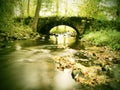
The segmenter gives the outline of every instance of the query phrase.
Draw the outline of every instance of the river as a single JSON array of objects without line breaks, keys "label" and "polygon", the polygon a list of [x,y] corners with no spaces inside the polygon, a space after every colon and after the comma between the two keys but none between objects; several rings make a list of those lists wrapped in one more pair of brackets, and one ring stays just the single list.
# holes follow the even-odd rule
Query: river
[{"label": "river", "polygon": [[53,59],[52,57],[56,55],[67,55],[65,54],[71,55],[72,53],[73,52],[77,50],[68,47],[74,45],[75,41],[73,39],[72,43],[68,43],[67,39],[63,37],[63,41],[62,38],[61,34],[60,37],[56,39],[55,40],[55,36],[51,36],[51,39],[46,41],[44,38],[37,40],[22,40],[11,42],[5,42],[2,48],[0,48],[0,90],[75,90],[76,83],[75,82],[72,78],[70,69],[66,69],[63,71],[61,71],[57,69],[57,65]]},{"label": "river", "polygon": [[[3,42],[0,49],[0,90],[119,90],[120,79],[119,76],[120,76],[119,69],[119,63],[118,65],[119,57],[118,59],[116,58],[114,53],[110,51],[109,51],[103,47],[97,47],[93,46],[88,49],[88,48],[80,43],[79,40],[72,36],[69,36],[60,34],[58,35],[51,35],[49,39],[46,40],[43,36],[41,39],[35,40],[23,40],[13,41]],[[72,64],[76,63],[75,65]],[[76,57],[73,56],[76,55]]]}]

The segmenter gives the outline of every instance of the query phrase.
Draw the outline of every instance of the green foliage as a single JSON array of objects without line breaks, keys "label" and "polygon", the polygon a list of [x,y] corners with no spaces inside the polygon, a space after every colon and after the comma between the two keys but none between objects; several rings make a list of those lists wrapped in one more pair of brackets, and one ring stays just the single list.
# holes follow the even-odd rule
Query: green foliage
[{"label": "green foliage", "polygon": [[116,13],[117,11],[119,15],[119,11],[120,12],[118,8],[119,8],[119,6],[116,1],[117,0],[82,0],[83,3],[79,6],[80,11],[79,14],[80,16],[91,17],[101,20],[115,20],[117,17]]},{"label": "green foliage", "polygon": [[22,25],[22,24],[17,23],[12,26],[12,30],[7,30],[9,31],[5,30],[7,31],[2,31],[2,33],[0,35],[0,39],[7,40],[15,40],[28,39],[33,39],[35,36],[35,34],[29,26]]},{"label": "green foliage", "polygon": [[11,27],[11,23],[13,23],[13,20],[12,19],[14,15],[13,16],[14,11],[13,13],[14,3],[15,3],[14,0],[10,1],[12,0],[5,0],[7,1],[3,0],[0,0],[0,30],[9,30]]},{"label": "green foliage", "polygon": [[112,30],[109,28],[103,30],[102,29],[99,31],[90,32],[90,33],[84,35],[82,39],[82,40],[87,41],[93,44],[93,45],[102,46],[108,46],[115,50],[120,50],[120,32],[116,31],[117,30]]},{"label": "green foliage", "polygon": [[110,28],[111,29],[115,29],[119,31],[119,27],[120,23],[119,21],[115,21],[103,20],[96,20],[96,19],[92,21],[91,27],[92,31],[98,31],[102,29]]},{"label": "green foliage", "polygon": [[26,39],[30,38],[30,33],[32,36],[32,32],[33,33],[31,28],[27,26],[19,24],[15,24],[13,27],[13,30],[6,32],[9,33],[9,37],[8,35],[9,38],[18,39]]},{"label": "green foliage", "polygon": [[[18,2],[15,4],[15,9],[17,13],[15,13],[15,16],[17,16],[17,17],[28,17],[28,16],[32,16],[33,18],[34,14],[35,14],[35,9],[37,4],[37,0],[29,0],[29,2],[28,2],[28,0],[18,0]],[[29,4],[28,4],[29,3]],[[28,7],[29,7],[29,8]],[[29,13],[28,12],[29,12]]]},{"label": "green foliage", "polygon": [[97,0],[83,0],[84,3],[80,6],[81,11],[80,15],[81,13],[81,16],[92,17],[96,17],[96,16],[98,13],[99,8],[98,7],[99,1]]}]

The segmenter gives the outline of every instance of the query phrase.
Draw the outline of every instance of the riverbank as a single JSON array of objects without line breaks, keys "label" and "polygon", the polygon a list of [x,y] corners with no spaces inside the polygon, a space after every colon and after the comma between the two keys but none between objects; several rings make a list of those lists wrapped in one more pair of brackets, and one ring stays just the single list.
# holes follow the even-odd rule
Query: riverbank
[{"label": "riverbank", "polygon": [[94,46],[106,46],[116,51],[116,50],[119,51],[120,49],[120,31],[114,30],[116,29],[106,28],[102,29],[102,28],[98,31],[89,31],[84,34],[82,39],[81,40],[81,41],[86,43],[90,45],[90,44]]},{"label": "riverbank", "polygon": [[0,41],[8,41],[21,40],[35,39],[40,36],[39,35],[39,34],[35,32],[33,32],[32,28],[26,25],[23,25],[19,23],[15,23],[14,26],[13,24],[11,30],[0,30]]},{"label": "riverbank", "polygon": [[94,31],[88,32],[84,34],[80,41],[85,47],[84,49],[80,49],[75,55],[77,58],[74,65],[70,66],[72,67],[72,73],[71,73],[73,77],[76,81],[80,83],[80,86],[85,88],[85,90],[90,90],[90,89],[94,90],[98,90],[99,87],[102,90],[119,90],[120,80],[120,71],[119,73],[120,67],[120,36],[120,32],[115,30],[113,30],[106,28],[106,29],[98,31]]},{"label": "riverbank", "polygon": [[6,47],[5,43],[2,42],[13,42],[17,40],[35,40],[41,36],[36,32],[33,32],[32,28],[30,26],[21,24],[22,23],[14,23],[14,25],[12,25],[10,30],[6,29],[4,30],[0,30],[0,48]]},{"label": "riverbank", "polygon": [[68,55],[64,56],[57,56],[53,57],[55,61],[58,65],[57,69],[64,71],[67,67],[67,69],[71,69],[71,74],[74,80],[79,83],[82,90],[83,86],[85,90],[91,90],[89,89],[96,90],[100,89],[103,90],[114,90],[112,89],[118,90],[120,82],[120,77],[119,79],[120,73],[119,71],[120,67],[120,52],[118,51],[114,51],[111,49],[105,46],[97,47],[99,46],[88,46],[84,49],[81,49],[79,50],[71,56]]}]

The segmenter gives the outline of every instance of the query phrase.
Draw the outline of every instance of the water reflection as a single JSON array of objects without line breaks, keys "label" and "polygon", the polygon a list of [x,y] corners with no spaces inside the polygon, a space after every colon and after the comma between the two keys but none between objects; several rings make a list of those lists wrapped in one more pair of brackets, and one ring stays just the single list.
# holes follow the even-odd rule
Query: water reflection
[{"label": "water reflection", "polygon": [[76,37],[72,37],[68,34],[67,33],[63,34],[56,34],[50,35],[50,39],[54,44],[58,45],[58,48],[65,48],[76,42]]},{"label": "water reflection", "polygon": [[65,48],[76,42],[76,39],[77,33],[72,27],[64,25],[58,25],[60,26],[56,26],[51,29],[50,32],[51,36],[50,34],[50,39],[53,43],[54,41],[54,44],[58,45],[58,48]]}]

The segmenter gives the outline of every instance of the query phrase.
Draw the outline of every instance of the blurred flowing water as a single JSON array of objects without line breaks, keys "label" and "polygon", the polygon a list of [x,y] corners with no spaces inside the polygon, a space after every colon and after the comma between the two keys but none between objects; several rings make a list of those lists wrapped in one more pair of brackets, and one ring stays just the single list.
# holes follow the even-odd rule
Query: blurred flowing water
[{"label": "blurred flowing water", "polygon": [[[67,38],[64,36],[57,37],[58,39],[55,38],[55,36],[51,36],[49,40],[47,41],[43,39],[39,40],[23,40],[12,42],[5,42],[3,48],[0,48],[0,90],[76,90],[75,88],[76,84],[74,80],[72,79],[71,74],[71,70],[67,69],[63,70],[65,71],[60,71],[55,68],[57,67],[52,57],[55,55],[66,54],[70,55],[73,51],[77,51],[75,49],[69,48],[67,47],[74,47],[74,46],[76,42],[75,37],[70,37],[73,38],[69,40],[71,40],[73,39],[72,43],[68,42]],[[56,40],[61,39],[58,41]],[[61,42],[59,41],[62,40]]]}]

